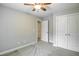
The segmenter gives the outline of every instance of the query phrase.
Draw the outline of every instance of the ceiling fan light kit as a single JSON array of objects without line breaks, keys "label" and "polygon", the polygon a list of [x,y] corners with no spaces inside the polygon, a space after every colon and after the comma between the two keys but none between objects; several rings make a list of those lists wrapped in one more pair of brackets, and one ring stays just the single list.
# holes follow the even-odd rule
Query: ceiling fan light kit
[{"label": "ceiling fan light kit", "polygon": [[40,9],[41,7],[41,5],[35,5],[34,8],[36,9]]},{"label": "ceiling fan light kit", "polygon": [[50,3],[36,3],[32,4],[28,3],[24,3],[24,5],[32,6],[33,7],[32,11],[40,10],[44,11],[48,10],[46,8],[48,7],[46,6],[52,4]]}]

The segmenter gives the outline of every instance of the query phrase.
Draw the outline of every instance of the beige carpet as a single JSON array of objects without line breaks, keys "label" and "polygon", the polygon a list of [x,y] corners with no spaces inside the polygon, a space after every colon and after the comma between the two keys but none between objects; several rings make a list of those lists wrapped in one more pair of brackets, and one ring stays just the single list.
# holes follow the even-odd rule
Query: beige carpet
[{"label": "beige carpet", "polygon": [[52,44],[42,41],[39,41],[38,44],[32,45],[21,49],[17,51],[11,52],[13,53],[6,54],[6,56],[79,56],[79,52],[72,51],[65,49],[57,47],[53,47]]}]

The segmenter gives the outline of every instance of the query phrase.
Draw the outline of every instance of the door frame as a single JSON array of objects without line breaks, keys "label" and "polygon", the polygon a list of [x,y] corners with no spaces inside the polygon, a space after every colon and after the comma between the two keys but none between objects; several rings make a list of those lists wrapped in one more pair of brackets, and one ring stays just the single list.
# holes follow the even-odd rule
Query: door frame
[{"label": "door frame", "polygon": [[48,21],[48,43],[50,43],[49,36],[49,20],[45,20]]}]

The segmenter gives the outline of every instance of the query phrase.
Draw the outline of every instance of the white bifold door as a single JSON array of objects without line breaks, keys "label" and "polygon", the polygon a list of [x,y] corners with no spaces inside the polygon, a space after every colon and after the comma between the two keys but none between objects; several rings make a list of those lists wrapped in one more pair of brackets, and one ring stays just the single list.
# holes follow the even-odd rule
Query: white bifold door
[{"label": "white bifold door", "polygon": [[42,40],[46,42],[48,42],[48,20],[44,20],[46,21],[42,21],[42,30],[41,33],[42,31],[41,35],[42,33],[41,40]]},{"label": "white bifold door", "polygon": [[78,36],[78,25],[79,15],[75,14],[71,14],[73,15],[68,15],[68,35],[69,33],[68,40],[68,49],[75,51],[79,51],[79,47],[76,45],[79,45]]},{"label": "white bifold door", "polygon": [[78,32],[78,25],[79,15],[77,14],[71,14],[73,15],[68,15],[56,16],[56,45],[59,47],[65,48],[70,50],[77,51],[79,52],[79,45]]},{"label": "white bifold door", "polygon": [[56,45],[60,47],[67,48],[67,41],[68,37],[66,36],[67,34],[67,16],[57,16],[56,19]]}]

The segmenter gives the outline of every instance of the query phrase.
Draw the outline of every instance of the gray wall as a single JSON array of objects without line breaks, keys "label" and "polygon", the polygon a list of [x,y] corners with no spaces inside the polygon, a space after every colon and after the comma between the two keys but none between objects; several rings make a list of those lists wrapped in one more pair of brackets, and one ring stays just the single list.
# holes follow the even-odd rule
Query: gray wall
[{"label": "gray wall", "polygon": [[10,49],[20,46],[24,45],[25,44],[31,43],[36,41],[36,23],[38,18],[34,16],[23,13],[9,8],[0,6],[0,52]]}]

